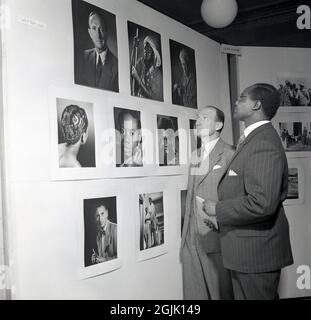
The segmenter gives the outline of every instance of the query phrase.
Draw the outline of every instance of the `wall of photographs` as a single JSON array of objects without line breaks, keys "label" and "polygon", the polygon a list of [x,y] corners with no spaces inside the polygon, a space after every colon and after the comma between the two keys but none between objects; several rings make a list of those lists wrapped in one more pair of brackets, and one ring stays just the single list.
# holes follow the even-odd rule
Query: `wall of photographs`
[{"label": "wall of photographs", "polygon": [[310,173],[311,163],[311,93],[311,67],[309,63],[311,50],[296,48],[243,48],[243,54],[239,61],[240,85],[241,90],[254,82],[266,82],[274,84],[279,90],[281,95],[282,105],[273,121],[274,128],[278,131],[288,158],[289,172],[289,186],[288,197],[284,204],[286,213],[290,226],[290,232],[295,264],[283,270],[280,288],[280,297],[298,297],[310,294],[305,291],[298,290],[296,284],[297,276],[296,272],[298,265],[311,265],[310,249],[311,241],[311,206],[310,197],[311,177]]},{"label": "wall of photographs", "polygon": [[[190,120],[194,120],[197,107],[208,104],[219,105],[225,95],[221,88],[221,63],[219,45],[203,36],[133,0],[92,0],[88,2],[77,0],[9,1],[12,27],[4,30],[5,111],[5,141],[7,173],[7,201],[9,216],[10,249],[16,298],[25,299],[67,299],[177,299],[182,297],[181,267],[179,261],[180,227],[180,191],[185,189],[187,181],[186,168],[189,154],[196,141],[189,135]],[[96,229],[109,216],[109,226],[105,231],[108,243]],[[227,116],[224,139],[230,141],[230,110],[224,109]],[[97,56],[93,49],[95,45],[102,46],[105,41],[108,46]],[[167,134],[160,137],[158,129]],[[106,27],[108,36],[103,35]]]}]

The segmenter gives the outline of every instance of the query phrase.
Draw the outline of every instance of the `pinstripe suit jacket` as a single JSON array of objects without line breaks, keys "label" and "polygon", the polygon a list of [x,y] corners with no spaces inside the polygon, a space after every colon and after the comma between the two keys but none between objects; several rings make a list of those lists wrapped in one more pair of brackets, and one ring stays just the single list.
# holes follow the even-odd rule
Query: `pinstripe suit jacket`
[{"label": "pinstripe suit jacket", "polygon": [[[217,219],[220,225],[221,241],[221,248],[224,265],[227,269],[248,273],[254,273],[275,271],[293,263],[288,224],[282,203],[287,198],[288,182],[288,168],[286,156],[279,137],[273,126],[269,123],[256,129],[248,135],[243,144],[236,152],[228,166],[227,170],[221,179],[218,188],[219,201],[216,205]],[[232,175],[233,170],[237,175]]]}]

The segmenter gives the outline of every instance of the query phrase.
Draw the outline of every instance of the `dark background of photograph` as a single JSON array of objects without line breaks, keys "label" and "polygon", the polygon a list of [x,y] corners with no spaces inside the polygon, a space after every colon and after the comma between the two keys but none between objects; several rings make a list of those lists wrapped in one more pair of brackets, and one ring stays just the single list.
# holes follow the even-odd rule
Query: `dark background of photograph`
[{"label": "dark background of photograph", "polygon": [[[141,120],[140,111],[127,109],[120,108],[114,107],[114,121],[116,133],[119,132],[120,134],[116,134],[116,167],[120,167],[123,164],[124,160],[124,147],[121,140],[121,134],[122,134],[121,129],[121,120],[123,119],[119,119],[119,115],[123,112],[127,112],[129,113],[136,119],[141,123]],[[141,128],[142,127],[138,128],[141,129]]]},{"label": "dark background of photograph", "polygon": [[[146,36],[151,36],[157,40],[158,46],[158,50],[161,57],[161,65],[159,68],[161,71],[163,76],[163,66],[162,49],[161,38],[160,34],[153,31],[149,29],[129,21],[128,22],[128,26],[129,48],[129,52],[130,72],[131,75],[131,56],[133,49],[133,40],[136,35],[137,27],[139,31],[138,35],[140,40],[138,47],[137,62],[141,56],[142,57],[143,57],[144,47],[143,42]],[[132,87],[131,90],[131,94],[133,95],[132,91]],[[163,82],[162,84],[162,89],[163,87]]]},{"label": "dark background of photograph", "polygon": [[117,223],[117,208],[116,210],[117,202],[117,197],[109,197],[105,198],[83,199],[84,225],[84,259],[85,267],[92,266],[91,259],[93,252],[93,248],[97,254],[97,246],[96,239],[98,231],[95,216],[96,208],[102,204],[106,205],[108,209],[108,217],[111,222]]},{"label": "dark background of photograph", "polygon": [[[148,198],[151,197],[155,207],[155,210],[158,222],[159,231],[161,236],[161,240],[159,244],[157,246],[164,244],[164,234],[165,230],[164,221],[164,212],[163,197],[163,193],[148,193],[150,194],[146,194]],[[144,249],[144,245],[143,232],[144,229],[142,224],[144,220],[145,214],[143,207],[143,200],[141,194],[139,197],[140,219],[141,223],[140,230],[140,251],[146,250],[148,249]]]},{"label": "dark background of photograph", "polygon": [[[72,0],[73,27],[74,37],[74,55],[75,67],[82,59],[84,50],[95,48],[88,32],[89,24],[88,25],[89,18],[89,14],[93,11],[97,11],[104,17],[108,32],[108,38],[107,42],[110,50],[117,58],[118,56],[117,39],[116,20],[116,16],[113,14],[105,10],[90,4],[84,1],[78,0]],[[77,70],[76,66],[74,70]]]},{"label": "dark background of photograph", "polygon": [[194,135],[194,130],[196,127],[196,120],[191,120],[193,119],[189,120],[190,130],[191,149],[191,152],[195,151],[197,149],[201,148],[201,139],[198,137]]},{"label": "dark background of photograph", "polygon": [[[157,115],[157,128],[158,130],[165,129],[163,130],[172,129],[176,132],[178,131],[178,118],[174,117],[167,116],[161,115]],[[165,152],[160,149],[163,144],[161,140],[161,136],[159,133],[158,136],[159,162],[160,166],[168,166],[179,165],[179,136],[177,133],[175,136],[175,155],[176,153],[175,160],[175,164],[164,164],[161,158],[161,154]]]},{"label": "dark background of photograph", "polygon": [[182,234],[183,227],[184,221],[186,205],[187,191],[188,190],[182,190],[180,191],[181,201],[181,236]]},{"label": "dark background of photograph", "polygon": [[96,167],[95,152],[95,137],[94,122],[93,109],[93,105],[89,103],[70,100],[59,98],[57,98],[57,107],[58,129],[58,144],[64,143],[62,131],[60,126],[62,113],[66,106],[71,105],[78,105],[79,107],[84,109],[87,115],[88,119],[88,137],[86,143],[83,145],[81,145],[77,158],[80,163],[82,167]]},{"label": "dark background of photograph", "polygon": [[[179,55],[180,51],[184,48],[187,52],[189,57],[189,61],[190,67],[194,74],[195,81],[197,81],[196,74],[195,51],[191,48],[175,41],[170,39],[170,50],[171,64],[172,88],[171,86],[172,94],[172,102],[173,104],[182,106],[184,105],[182,99],[173,91],[174,84],[179,84],[180,86],[183,73],[183,70],[180,62]],[[195,94],[196,94],[197,97],[197,91]]]},{"label": "dark background of photograph", "polygon": [[288,179],[288,190],[287,199],[298,199],[299,197],[299,193],[298,174],[298,169],[296,168],[289,168]]}]

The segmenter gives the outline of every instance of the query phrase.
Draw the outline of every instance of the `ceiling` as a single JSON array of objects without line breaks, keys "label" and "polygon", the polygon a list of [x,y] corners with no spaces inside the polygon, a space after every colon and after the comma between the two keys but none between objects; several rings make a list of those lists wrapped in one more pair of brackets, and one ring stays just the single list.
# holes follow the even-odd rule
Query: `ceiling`
[{"label": "ceiling", "polygon": [[302,4],[307,5],[311,8],[311,0],[238,0],[239,11],[236,20],[229,26],[222,29],[215,29],[208,26],[201,18],[200,11],[202,0],[137,0],[156,10],[221,43],[242,46],[265,46],[288,47],[306,47],[311,48],[311,30],[299,30],[296,25],[296,21],[299,16],[296,12],[298,6]]}]

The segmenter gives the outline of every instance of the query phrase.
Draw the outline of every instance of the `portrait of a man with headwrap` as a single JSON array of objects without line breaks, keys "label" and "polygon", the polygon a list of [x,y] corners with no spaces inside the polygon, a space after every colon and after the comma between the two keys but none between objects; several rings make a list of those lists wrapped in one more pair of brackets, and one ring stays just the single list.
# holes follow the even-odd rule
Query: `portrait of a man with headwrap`
[{"label": "portrait of a man with headwrap", "polygon": [[161,38],[159,34],[133,23],[128,22],[128,26],[130,50],[131,95],[135,96],[159,101],[163,101],[163,84],[162,67]]}]

